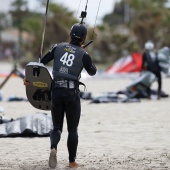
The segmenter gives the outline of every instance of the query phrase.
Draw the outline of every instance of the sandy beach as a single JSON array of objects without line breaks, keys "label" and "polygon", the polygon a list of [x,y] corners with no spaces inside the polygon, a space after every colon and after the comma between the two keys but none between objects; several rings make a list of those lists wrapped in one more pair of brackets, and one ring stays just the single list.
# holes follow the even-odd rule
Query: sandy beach
[{"label": "sandy beach", "polygon": [[[154,100],[142,99],[141,102],[133,103],[112,103],[90,104],[90,101],[86,100],[82,100],[82,113],[79,126],[79,143],[77,157],[76,161],[82,165],[78,170],[170,170],[170,98],[163,98],[160,100]],[[0,170],[49,170],[48,161],[50,149],[50,141],[49,137],[43,137],[25,138],[18,137],[14,138],[0,138]],[[48,111],[43,111],[33,108],[30,103],[25,101],[19,102],[7,102],[8,97],[14,95],[20,97],[26,98],[25,89],[22,79],[18,77],[11,77],[2,89],[3,100],[0,103],[0,107],[4,107],[4,112],[0,114],[16,119],[17,118],[23,116],[40,113],[51,113]],[[81,80],[87,85],[87,91],[92,93],[94,95],[102,92],[115,91],[123,89],[133,80],[126,78],[119,78],[105,79],[98,78],[94,79]],[[65,121],[61,140],[58,146],[58,150],[57,157],[58,161],[57,170],[69,170],[68,166],[67,135],[67,127]],[[170,78],[163,78],[163,91],[170,95]],[[11,71],[12,65],[0,62],[0,71]],[[0,77],[0,84],[5,78]],[[154,84],[155,88],[158,84]]]}]

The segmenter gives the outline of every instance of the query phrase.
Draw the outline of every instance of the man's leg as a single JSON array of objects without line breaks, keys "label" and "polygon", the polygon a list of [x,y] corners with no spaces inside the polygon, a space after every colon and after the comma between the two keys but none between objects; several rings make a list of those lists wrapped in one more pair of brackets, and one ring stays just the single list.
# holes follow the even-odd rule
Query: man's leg
[{"label": "man's leg", "polygon": [[50,134],[51,147],[51,151],[49,159],[49,165],[51,168],[55,168],[57,163],[57,157],[56,159],[57,150],[57,146],[60,140],[61,136],[61,134],[63,126],[64,113],[64,109],[63,105],[62,100],[58,95],[58,94],[55,89],[52,94],[52,106],[51,113],[53,125],[53,129]]},{"label": "man's leg", "polygon": [[162,80],[161,73],[160,71],[156,76],[157,76],[158,82],[158,90],[157,99],[160,99],[161,95],[162,84]]},{"label": "man's leg", "polygon": [[68,129],[68,137],[67,144],[69,155],[69,166],[72,168],[77,168],[79,165],[75,162],[77,150],[78,142],[78,134],[77,130],[79,122],[81,109],[80,103],[80,99],[79,94],[75,93],[67,100],[66,107],[66,113]]},{"label": "man's leg", "polygon": [[149,87],[148,86],[146,92],[147,90],[147,95],[148,99],[151,99],[151,88]]}]

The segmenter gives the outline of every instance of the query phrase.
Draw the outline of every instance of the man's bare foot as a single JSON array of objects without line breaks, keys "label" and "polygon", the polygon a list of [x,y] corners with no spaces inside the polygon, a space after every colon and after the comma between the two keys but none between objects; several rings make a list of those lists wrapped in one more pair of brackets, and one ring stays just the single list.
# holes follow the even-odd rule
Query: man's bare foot
[{"label": "man's bare foot", "polygon": [[78,163],[74,162],[69,162],[69,167],[72,168],[78,168],[80,165]]}]

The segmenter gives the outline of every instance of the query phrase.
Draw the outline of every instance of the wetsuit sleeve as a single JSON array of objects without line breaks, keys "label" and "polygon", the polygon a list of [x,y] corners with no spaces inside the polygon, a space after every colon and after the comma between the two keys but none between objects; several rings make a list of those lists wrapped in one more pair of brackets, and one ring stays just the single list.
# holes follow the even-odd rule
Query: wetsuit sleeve
[{"label": "wetsuit sleeve", "polygon": [[82,60],[83,61],[83,65],[88,74],[92,76],[96,74],[97,70],[97,69],[93,63],[91,57],[87,54],[89,53],[85,53]]},{"label": "wetsuit sleeve", "polygon": [[54,59],[54,53],[56,48],[56,44],[55,46],[53,46],[45,56],[41,59],[41,63],[43,63],[45,65]]}]

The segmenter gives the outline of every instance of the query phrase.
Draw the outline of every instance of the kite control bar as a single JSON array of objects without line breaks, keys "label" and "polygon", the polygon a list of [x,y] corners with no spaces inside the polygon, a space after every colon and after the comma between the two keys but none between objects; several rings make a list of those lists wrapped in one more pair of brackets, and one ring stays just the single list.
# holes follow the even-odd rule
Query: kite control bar
[{"label": "kite control bar", "polygon": [[93,40],[91,40],[82,47],[85,48],[93,42]]}]

